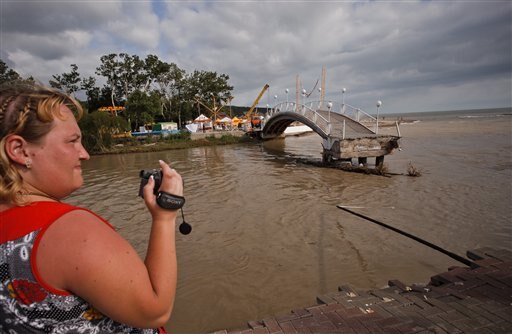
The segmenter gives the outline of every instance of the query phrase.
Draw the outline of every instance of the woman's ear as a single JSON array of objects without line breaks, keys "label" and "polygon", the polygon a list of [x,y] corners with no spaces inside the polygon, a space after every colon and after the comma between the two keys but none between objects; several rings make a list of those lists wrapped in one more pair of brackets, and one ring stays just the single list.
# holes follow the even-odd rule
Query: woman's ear
[{"label": "woman's ear", "polygon": [[8,157],[13,161],[21,165],[26,165],[27,159],[29,159],[29,155],[26,151],[27,143],[23,137],[16,135],[11,135],[6,138],[5,145],[5,151]]}]

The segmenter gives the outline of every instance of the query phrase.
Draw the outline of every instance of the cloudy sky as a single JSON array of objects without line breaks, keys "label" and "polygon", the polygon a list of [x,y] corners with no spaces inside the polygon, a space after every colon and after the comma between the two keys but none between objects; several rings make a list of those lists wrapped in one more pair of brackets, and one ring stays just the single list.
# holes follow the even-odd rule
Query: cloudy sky
[{"label": "cloudy sky", "polygon": [[[314,83],[321,82],[322,66],[326,68],[325,87],[325,100],[340,101],[373,113],[377,99],[382,101],[381,113],[508,107],[512,107],[512,1],[504,1],[288,1],[284,0],[262,1],[235,0],[231,1],[95,0],[66,1],[62,0],[0,0],[0,59],[23,76],[32,76],[46,84],[52,75],[70,72],[70,64],[77,64],[82,77],[94,76],[102,55],[122,52],[143,57],[153,53],[164,61],[176,64],[188,73],[198,69],[229,75],[235,98],[232,104],[250,106],[266,82],[271,87],[261,100],[260,106],[286,100],[286,87],[290,91],[288,99],[295,99],[297,75],[313,101],[320,98]],[[347,88],[342,98],[342,88]]]}]

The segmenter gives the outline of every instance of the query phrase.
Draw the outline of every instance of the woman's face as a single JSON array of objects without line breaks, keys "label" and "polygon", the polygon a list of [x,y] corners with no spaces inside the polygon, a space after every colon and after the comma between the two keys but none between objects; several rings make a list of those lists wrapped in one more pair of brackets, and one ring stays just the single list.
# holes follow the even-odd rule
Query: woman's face
[{"label": "woman's face", "polygon": [[24,180],[34,186],[39,190],[44,192],[59,199],[67,196],[77,189],[83,184],[83,180],[81,166],[81,160],[89,160],[89,155],[81,143],[81,132],[74,116],[68,107],[61,105],[59,117],[55,117],[53,121],[52,128],[48,134],[43,137],[39,143],[28,143],[30,158],[32,161],[31,167],[23,176]]}]

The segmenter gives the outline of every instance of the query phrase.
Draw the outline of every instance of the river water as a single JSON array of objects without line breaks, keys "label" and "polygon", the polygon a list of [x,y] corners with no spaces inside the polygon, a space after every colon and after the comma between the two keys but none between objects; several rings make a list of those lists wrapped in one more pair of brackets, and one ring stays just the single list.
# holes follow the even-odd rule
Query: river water
[{"label": "river water", "polygon": [[[338,209],[338,204],[360,208],[354,210],[432,242],[454,253],[465,255],[466,250],[485,246],[512,249],[512,113],[504,112],[417,114],[406,116],[419,121],[401,125],[401,150],[385,157],[385,164],[389,172],[400,174],[387,177],[351,173],[304,163],[302,159],[321,160],[321,138],[314,134],[262,143],[184,149],[161,152],[100,156],[94,156],[82,166],[86,184],[66,200],[70,203],[88,207],[110,221],[143,257],[148,239],[150,218],[141,199],[137,197],[140,169],[158,167],[158,158],[168,162],[184,177],[187,202],[184,208],[186,221],[194,227],[192,233],[186,236],[176,234],[179,269],[177,296],[171,322],[165,327],[173,333],[207,333],[217,330],[245,327],[246,322],[289,312],[293,309],[315,304],[317,295],[336,291],[340,284],[364,290],[384,287],[391,278],[408,283],[426,283],[432,275],[460,263],[419,243]],[[419,177],[405,176],[409,163],[423,174]]]}]

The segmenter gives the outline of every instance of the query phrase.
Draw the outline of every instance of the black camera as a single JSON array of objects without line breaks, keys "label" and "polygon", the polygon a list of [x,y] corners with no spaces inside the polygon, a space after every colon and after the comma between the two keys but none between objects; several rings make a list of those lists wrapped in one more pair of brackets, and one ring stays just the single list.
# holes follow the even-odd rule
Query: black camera
[{"label": "black camera", "polygon": [[139,176],[140,174],[141,181],[139,189],[139,196],[143,198],[143,189],[148,182],[150,177],[153,176],[155,183],[153,190],[153,194],[157,196],[157,204],[161,207],[165,209],[172,210],[176,210],[182,208],[185,203],[185,197],[176,195],[163,191],[159,191],[159,190],[163,176],[162,170],[153,169],[151,170],[141,170]]},{"label": "black camera", "polygon": [[185,222],[185,220],[182,207],[185,203],[185,197],[168,193],[163,191],[159,191],[163,175],[162,171],[157,169],[152,169],[150,170],[141,170],[139,176],[140,174],[141,181],[139,191],[139,196],[143,198],[143,190],[144,186],[148,183],[150,177],[153,176],[155,181],[153,192],[157,197],[157,204],[164,209],[173,210],[181,209],[182,217],[183,220],[179,227],[179,231],[183,234],[186,235],[190,233],[192,229],[191,225]]},{"label": "black camera", "polygon": [[153,176],[155,181],[155,185],[153,191],[154,195],[158,195],[158,189],[160,188],[162,177],[163,179],[163,174],[161,170],[156,169],[152,169],[150,170],[141,170],[140,173],[141,182],[138,195],[143,198],[143,190],[144,186],[148,183],[150,176]]}]

